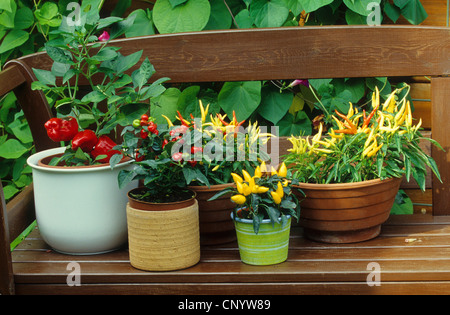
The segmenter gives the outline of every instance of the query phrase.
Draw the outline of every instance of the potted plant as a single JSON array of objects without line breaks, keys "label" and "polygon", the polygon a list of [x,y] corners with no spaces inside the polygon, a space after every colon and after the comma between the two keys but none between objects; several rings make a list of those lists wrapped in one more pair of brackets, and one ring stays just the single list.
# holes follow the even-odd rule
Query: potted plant
[{"label": "potted plant", "polygon": [[349,111],[346,115],[336,111],[332,117],[334,124],[328,131],[326,135],[322,137],[323,127],[321,123],[318,133],[312,137],[293,137],[289,139],[293,145],[285,160],[291,171],[291,178],[300,181],[299,186],[306,196],[302,203],[302,212],[299,223],[304,227],[305,235],[314,240],[331,243],[346,243],[362,241],[376,237],[380,232],[380,226],[387,220],[403,176],[409,181],[411,174],[423,191],[425,187],[425,178],[428,166],[440,180],[439,172],[433,159],[422,151],[418,141],[429,141],[440,147],[434,140],[423,137],[420,132],[421,120],[417,125],[413,125],[411,107],[403,87],[392,92],[382,105],[377,88],[372,97],[370,113],[361,112],[350,103]]},{"label": "potted plant", "polygon": [[[127,238],[125,206],[127,200],[125,191],[118,188],[116,179],[120,170],[130,168],[132,161],[122,161],[122,153],[116,149],[115,129],[119,125],[124,125],[148,109],[148,98],[159,94],[162,80],[158,81],[151,85],[145,85],[154,71],[148,59],[144,60],[139,68],[130,75],[124,73],[139,61],[142,51],[128,56],[120,55],[119,48],[108,46],[110,37],[105,28],[122,19],[114,17],[100,19],[97,8],[93,7],[89,11],[81,9],[80,25],[69,26],[65,17],[59,29],[51,33],[56,38],[45,44],[47,54],[54,61],[51,70],[32,69],[38,80],[31,85],[33,89],[42,91],[50,99],[54,99],[57,116],[44,123],[48,136],[60,147],[39,152],[31,156],[27,161],[33,170],[33,175],[37,222],[43,239],[55,250],[70,254],[94,254],[113,250],[125,244]],[[129,189],[137,183],[129,183]],[[87,82],[88,87],[81,86]]]},{"label": "potted plant", "polygon": [[234,221],[241,260],[245,263],[253,265],[269,265],[283,262],[287,259],[291,224],[292,218],[299,219],[300,207],[298,199],[292,190],[292,183],[286,179],[287,171],[286,166],[283,162],[278,169],[267,170],[264,161],[259,166],[255,168],[253,177],[245,169],[240,174],[232,173],[233,179],[235,183],[235,187],[226,188],[210,199],[214,200],[224,194],[232,193],[231,199],[235,205],[235,209],[231,212],[231,217]]},{"label": "potted plant", "polygon": [[126,208],[127,214],[130,264],[138,269],[150,271],[163,271],[187,268],[197,263],[200,259],[199,220],[198,213],[198,205],[195,192],[188,189],[183,172],[183,158],[181,153],[172,153],[172,148],[176,142],[170,140],[169,127],[162,125],[156,126],[153,118],[145,114],[124,129],[124,140],[121,146],[124,154],[134,159],[133,163],[134,167],[130,170],[120,170],[118,177],[120,188],[126,187],[130,182],[138,180],[142,185],[128,192],[129,201]]},{"label": "potted plant", "polygon": [[200,237],[202,245],[216,245],[230,242],[236,239],[233,222],[230,218],[229,213],[235,206],[225,194],[214,200],[209,200],[212,196],[226,188],[234,185],[231,173],[254,169],[258,164],[258,160],[268,160],[268,155],[262,147],[272,135],[261,131],[257,123],[249,122],[247,127],[245,121],[238,121],[234,112],[231,121],[224,115],[218,114],[214,117],[209,114],[209,104],[205,108],[200,100],[199,105],[200,118],[191,114],[190,119],[186,119],[178,112],[178,120],[180,125],[175,125],[171,120],[164,116],[171,129],[171,141],[177,141],[173,148],[184,156],[183,173],[189,188],[197,193],[197,199],[199,203],[200,227]]}]

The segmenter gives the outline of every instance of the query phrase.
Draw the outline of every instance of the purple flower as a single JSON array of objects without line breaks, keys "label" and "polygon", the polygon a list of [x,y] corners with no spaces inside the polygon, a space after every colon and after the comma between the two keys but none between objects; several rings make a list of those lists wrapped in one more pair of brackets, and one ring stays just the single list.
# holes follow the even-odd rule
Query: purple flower
[{"label": "purple flower", "polygon": [[101,41],[108,41],[110,38],[110,36],[108,32],[106,31],[105,31],[97,38]]},{"label": "purple flower", "polygon": [[305,80],[301,79],[297,79],[290,83],[288,87],[293,87],[301,84],[302,85],[307,86],[305,87],[309,87],[309,82],[306,78]]}]

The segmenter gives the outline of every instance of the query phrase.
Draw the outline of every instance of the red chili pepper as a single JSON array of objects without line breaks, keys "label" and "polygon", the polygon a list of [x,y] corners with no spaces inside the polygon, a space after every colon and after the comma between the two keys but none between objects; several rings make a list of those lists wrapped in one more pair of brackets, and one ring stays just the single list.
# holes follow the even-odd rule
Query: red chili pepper
[{"label": "red chili pepper", "polygon": [[65,141],[71,141],[78,132],[78,124],[75,118],[70,116],[66,119],[58,118],[53,118],[47,121],[44,125],[47,131],[48,136],[51,140],[56,142]]},{"label": "red chili pepper", "polygon": [[146,139],[149,135],[149,134],[145,129],[141,129],[140,133],[140,137],[143,139]]},{"label": "red chili pepper", "polygon": [[176,152],[178,153],[174,153],[172,156],[172,160],[177,161],[177,162],[182,160],[182,153],[180,152]]},{"label": "red chili pepper", "polygon": [[91,152],[98,141],[98,139],[94,131],[88,129],[83,131],[78,132],[72,140],[72,148],[75,152],[79,147],[83,151],[88,153]]},{"label": "red chili pepper", "polygon": [[107,136],[103,135],[99,137],[98,142],[91,153],[92,158],[96,158],[101,155],[106,155],[106,157],[99,160],[98,161],[98,162],[105,163],[109,163],[110,158],[115,154],[120,154],[121,152],[117,150],[113,150],[112,148],[118,145]]},{"label": "red chili pepper", "polygon": [[142,155],[138,152],[136,152],[135,160],[136,162],[140,162],[140,161],[144,160],[144,156]]},{"label": "red chili pepper", "polygon": [[157,124],[152,121],[148,122],[148,128],[149,132],[154,133],[157,131]]},{"label": "red chili pepper", "polygon": [[166,139],[164,139],[162,143],[162,148],[166,147],[164,146],[166,145],[170,142]]},{"label": "red chili pepper", "polygon": [[191,149],[191,153],[194,154],[198,152],[203,152],[203,148],[201,147],[197,147],[193,146]]}]

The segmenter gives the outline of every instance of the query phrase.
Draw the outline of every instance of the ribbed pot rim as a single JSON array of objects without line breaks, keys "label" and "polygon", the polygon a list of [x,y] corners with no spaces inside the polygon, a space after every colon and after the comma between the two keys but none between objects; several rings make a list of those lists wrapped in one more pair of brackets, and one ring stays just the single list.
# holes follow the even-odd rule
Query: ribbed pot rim
[{"label": "ribbed pot rim", "polygon": [[316,190],[321,190],[325,189],[330,190],[337,190],[352,189],[365,187],[388,183],[389,182],[402,179],[398,177],[393,177],[382,180],[380,178],[364,181],[348,183],[337,183],[323,184],[305,183],[301,183],[292,186],[296,187],[313,190],[318,189]]},{"label": "ribbed pot rim", "polygon": [[[235,218],[234,216],[234,212],[231,212],[231,216],[232,220],[243,223],[252,224],[253,224],[253,220],[240,218],[238,217]],[[266,224],[271,223],[271,220],[269,219],[264,219],[260,222],[263,224]],[[287,218],[289,219],[291,217],[290,215],[286,215]],[[279,219],[278,217],[278,222],[280,222],[281,216]]]}]

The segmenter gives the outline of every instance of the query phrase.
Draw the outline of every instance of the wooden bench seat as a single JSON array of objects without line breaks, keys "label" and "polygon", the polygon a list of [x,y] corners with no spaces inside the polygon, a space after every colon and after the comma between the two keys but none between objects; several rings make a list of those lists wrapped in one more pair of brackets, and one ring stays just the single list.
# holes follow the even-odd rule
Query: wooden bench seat
[{"label": "wooden bench seat", "polygon": [[[448,131],[450,112],[447,107],[450,97],[450,29],[435,27],[391,26],[369,27],[355,26],[351,27],[315,27],[214,31],[195,33],[158,35],[116,40],[112,44],[120,47],[124,55],[143,49],[143,58],[148,57],[157,70],[157,78],[163,76],[171,77],[171,82],[208,82],[227,81],[364,77],[386,76],[391,77],[431,76],[432,136],[445,148],[445,152],[432,149],[432,154],[440,170],[443,184],[432,177],[433,215],[412,215],[392,216],[384,226],[381,236],[373,240],[356,244],[338,245],[326,245],[309,241],[302,237],[301,228],[293,227],[290,256],[285,263],[272,266],[251,266],[241,263],[236,243],[214,248],[202,248],[201,262],[185,270],[170,272],[147,272],[134,269],[130,264],[126,249],[102,255],[88,256],[68,256],[51,251],[35,231],[11,253],[10,244],[34,219],[33,191],[31,186],[6,205],[0,189],[0,294],[11,294],[251,294],[450,294],[450,135]],[[46,136],[43,124],[52,115],[42,94],[29,88],[34,78],[31,67],[50,69],[51,61],[44,53],[37,53],[7,63],[0,75],[0,96],[13,90],[29,123],[37,152],[55,146]],[[72,271],[66,269],[70,262],[78,262],[81,269],[81,286],[67,286],[67,278]],[[372,271],[367,269],[370,262],[379,263],[381,286],[369,286],[366,281]]]},{"label": "wooden bench seat", "polygon": [[[137,270],[130,265],[127,248],[102,255],[84,256],[70,256],[58,253],[50,249],[40,237],[38,229],[34,230],[12,253],[16,294],[174,294],[193,295],[224,294],[228,295],[265,294],[357,294],[445,294],[450,292],[450,216],[414,215],[390,216],[392,218],[383,226],[381,235],[373,240],[359,243],[338,245],[317,243],[304,238],[300,227],[296,226],[292,228],[288,260],[282,264],[270,266],[250,266],[241,262],[236,242],[218,246],[202,248],[201,261],[196,265],[184,270],[169,272],[149,272]],[[67,264],[77,261],[81,272],[81,286],[68,286],[66,281],[73,271]],[[377,281],[370,275],[374,271],[369,263],[377,263],[380,267],[380,286],[369,286],[366,280]]]}]

